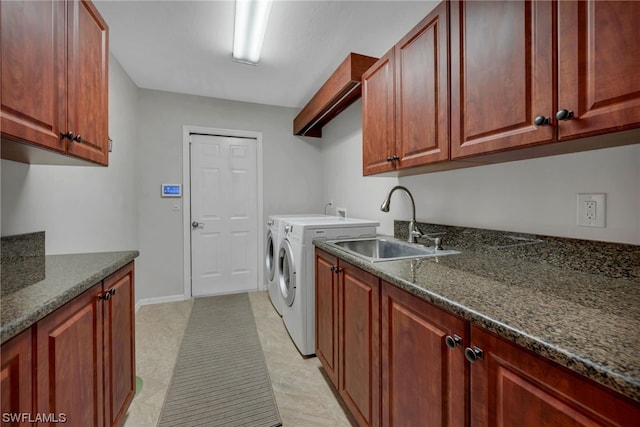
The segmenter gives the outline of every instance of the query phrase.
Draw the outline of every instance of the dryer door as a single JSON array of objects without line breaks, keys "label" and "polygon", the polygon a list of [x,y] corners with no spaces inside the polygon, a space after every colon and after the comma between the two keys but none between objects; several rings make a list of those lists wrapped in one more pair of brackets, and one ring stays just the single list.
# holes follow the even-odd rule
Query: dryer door
[{"label": "dryer door", "polygon": [[280,292],[283,298],[284,304],[287,306],[291,306],[295,298],[296,282],[296,271],[292,248],[288,240],[285,239],[282,243],[279,253],[279,258],[278,281]]},{"label": "dryer door", "polygon": [[268,280],[270,282],[274,280],[275,272],[275,268],[276,262],[275,257],[276,257],[274,245],[275,245],[272,231],[268,229],[267,236],[267,240],[265,258],[265,263]]}]

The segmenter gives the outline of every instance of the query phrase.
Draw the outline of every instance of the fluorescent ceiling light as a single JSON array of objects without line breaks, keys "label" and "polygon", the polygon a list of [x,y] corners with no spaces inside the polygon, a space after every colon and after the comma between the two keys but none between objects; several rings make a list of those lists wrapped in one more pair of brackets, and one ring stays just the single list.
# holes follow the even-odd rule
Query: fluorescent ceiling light
[{"label": "fluorescent ceiling light", "polygon": [[246,63],[254,65],[259,62],[262,45],[271,8],[272,0],[236,0],[233,57],[235,61]]}]

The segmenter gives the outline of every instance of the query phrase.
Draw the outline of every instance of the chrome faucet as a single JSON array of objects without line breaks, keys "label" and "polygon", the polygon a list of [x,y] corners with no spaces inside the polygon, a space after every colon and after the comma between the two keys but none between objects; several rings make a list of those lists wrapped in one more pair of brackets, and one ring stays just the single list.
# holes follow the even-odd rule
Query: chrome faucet
[{"label": "chrome faucet", "polygon": [[413,197],[410,192],[405,186],[396,185],[389,191],[380,208],[384,212],[389,212],[391,196],[395,190],[403,190],[409,197],[411,202],[412,208],[412,216],[411,220],[409,224],[409,233],[407,241],[410,243],[417,243],[417,238],[424,236],[424,233],[418,228],[416,224],[415,213],[415,203]]}]

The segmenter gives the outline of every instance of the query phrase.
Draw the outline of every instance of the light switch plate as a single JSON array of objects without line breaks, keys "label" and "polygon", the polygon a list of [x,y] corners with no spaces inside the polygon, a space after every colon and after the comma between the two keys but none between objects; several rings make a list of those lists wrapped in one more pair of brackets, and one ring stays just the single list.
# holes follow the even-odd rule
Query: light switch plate
[{"label": "light switch plate", "polygon": [[593,194],[593,193],[577,194],[577,225],[584,226],[605,228],[606,206],[606,194],[602,193]]}]

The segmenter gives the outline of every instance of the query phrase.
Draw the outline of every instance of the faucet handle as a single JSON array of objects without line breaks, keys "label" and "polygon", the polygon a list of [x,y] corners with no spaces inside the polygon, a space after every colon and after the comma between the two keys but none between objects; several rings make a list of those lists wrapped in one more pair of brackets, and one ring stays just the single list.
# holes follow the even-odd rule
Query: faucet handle
[{"label": "faucet handle", "polygon": [[443,250],[442,243],[442,237],[432,237],[426,234],[421,235],[430,241],[434,242],[434,248],[436,251]]},{"label": "faucet handle", "polygon": [[423,235],[422,231],[419,229],[415,221],[411,220],[409,224],[408,242],[411,243],[417,243],[417,238],[422,237]]}]

